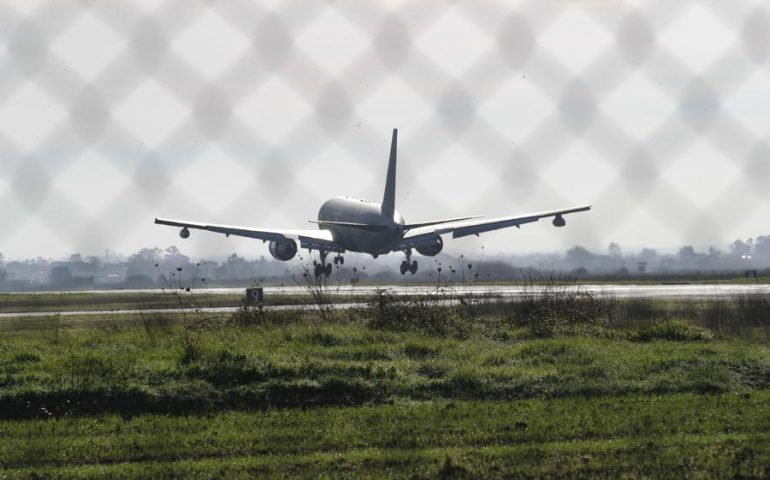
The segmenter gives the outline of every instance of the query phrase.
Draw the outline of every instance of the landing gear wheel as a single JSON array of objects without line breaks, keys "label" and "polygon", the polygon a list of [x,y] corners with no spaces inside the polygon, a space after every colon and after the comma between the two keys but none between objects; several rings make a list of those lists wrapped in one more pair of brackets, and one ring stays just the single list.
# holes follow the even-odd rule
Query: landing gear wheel
[{"label": "landing gear wheel", "polygon": [[328,252],[323,251],[319,251],[319,257],[320,257],[318,262],[314,260],[313,263],[314,267],[314,271],[316,278],[320,277],[322,274],[327,277],[331,276],[332,268],[331,263],[327,263],[326,260]]},{"label": "landing gear wheel", "polygon": [[321,264],[316,264],[314,267],[314,273],[316,277],[321,277],[319,276],[324,275],[326,277],[330,276],[332,272],[332,264],[327,262],[326,266],[325,266]]},{"label": "landing gear wheel", "polygon": [[415,274],[418,268],[417,261],[411,261],[412,252],[410,248],[404,251],[406,256],[406,260],[401,263],[400,270],[401,274],[404,275],[408,272]]}]

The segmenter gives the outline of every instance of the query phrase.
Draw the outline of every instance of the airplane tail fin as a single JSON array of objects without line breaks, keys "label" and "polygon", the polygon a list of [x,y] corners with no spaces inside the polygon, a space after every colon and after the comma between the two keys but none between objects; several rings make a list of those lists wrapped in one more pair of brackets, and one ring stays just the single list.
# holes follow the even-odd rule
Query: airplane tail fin
[{"label": "airplane tail fin", "polygon": [[381,206],[381,213],[391,219],[392,219],[395,211],[395,197],[396,175],[397,145],[398,129],[393,129],[388,166],[385,189],[383,199]]}]

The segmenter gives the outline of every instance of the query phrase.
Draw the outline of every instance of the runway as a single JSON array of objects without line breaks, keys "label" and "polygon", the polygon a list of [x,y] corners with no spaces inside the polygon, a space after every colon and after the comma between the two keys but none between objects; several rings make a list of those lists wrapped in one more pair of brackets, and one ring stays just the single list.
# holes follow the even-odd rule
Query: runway
[{"label": "runway", "polygon": [[[548,291],[587,292],[592,294],[625,298],[635,297],[658,298],[698,298],[719,297],[752,294],[770,294],[770,284],[686,284],[651,284],[647,285],[629,284],[507,285],[404,285],[355,286],[345,285],[328,285],[322,288],[330,295],[371,295],[383,291],[396,295],[427,295],[444,294],[485,296],[519,297]],[[88,290],[64,291],[10,292],[0,295],[49,295],[79,293],[77,294],[106,294],[171,293],[179,290],[166,288],[160,289]],[[266,298],[272,295],[307,295],[311,292],[307,286],[264,286],[264,293]],[[205,294],[238,295],[244,293],[245,287],[195,288],[185,295]]]},{"label": "runway", "polygon": [[[526,285],[464,285],[454,286],[400,285],[378,286],[328,286],[324,291],[333,298],[341,299],[334,308],[364,307],[366,303],[345,297],[367,297],[383,291],[399,296],[416,296],[425,295],[446,296],[448,301],[459,296],[475,298],[479,300],[507,298],[514,300],[534,295],[541,295],[551,292],[576,292],[589,293],[598,297],[629,298],[689,299],[694,300],[726,298],[745,295],[770,295],[770,285],[758,284],[747,285],[737,284],[698,284],[652,285],[587,284],[583,285]],[[15,318],[53,316],[99,316],[133,314],[174,313],[224,313],[236,311],[239,307],[225,307],[127,309],[17,312],[0,312],[0,318]],[[295,286],[264,287],[264,295],[267,300],[272,296],[306,296],[310,293],[307,287]],[[237,295],[245,293],[243,288],[208,288],[194,290],[184,295],[189,295],[193,305],[195,296],[205,294]],[[172,295],[173,289],[153,290],[106,290],[81,292],[95,295],[106,294],[168,293]],[[305,302],[289,303],[264,307],[273,310],[312,309],[318,308]],[[54,295],[74,292],[59,291],[55,292],[38,292],[39,295]]]}]

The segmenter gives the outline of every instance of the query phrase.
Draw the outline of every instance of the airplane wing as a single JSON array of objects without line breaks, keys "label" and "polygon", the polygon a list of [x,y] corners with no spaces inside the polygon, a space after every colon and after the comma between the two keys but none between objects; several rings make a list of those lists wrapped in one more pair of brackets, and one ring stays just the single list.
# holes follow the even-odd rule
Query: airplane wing
[{"label": "airplane wing", "polygon": [[293,240],[297,242],[299,248],[321,250],[328,252],[345,252],[344,248],[333,240],[332,233],[328,230],[296,230],[266,229],[249,227],[221,225],[156,218],[154,223],[158,224],[189,229],[200,229],[223,234],[252,238],[265,241],[282,241]]},{"label": "airplane wing", "polygon": [[519,227],[523,224],[536,222],[542,218],[554,217],[555,226],[564,226],[563,215],[590,210],[592,206],[579,206],[571,208],[533,213],[522,215],[489,219],[464,220],[445,223],[438,223],[434,225],[410,229],[392,251],[399,251],[424,245],[432,242],[436,235],[443,235],[451,233],[453,238],[458,238],[471,235],[478,235],[482,233],[509,227]]}]

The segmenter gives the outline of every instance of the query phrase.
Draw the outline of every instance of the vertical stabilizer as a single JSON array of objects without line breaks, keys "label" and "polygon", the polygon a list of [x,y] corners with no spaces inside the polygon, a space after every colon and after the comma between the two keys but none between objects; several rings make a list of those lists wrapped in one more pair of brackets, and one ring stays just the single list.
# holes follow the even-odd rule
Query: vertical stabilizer
[{"label": "vertical stabilizer", "polygon": [[396,175],[397,143],[397,129],[393,129],[387,173],[385,188],[381,209],[381,213],[392,221],[395,210],[395,197]]}]

